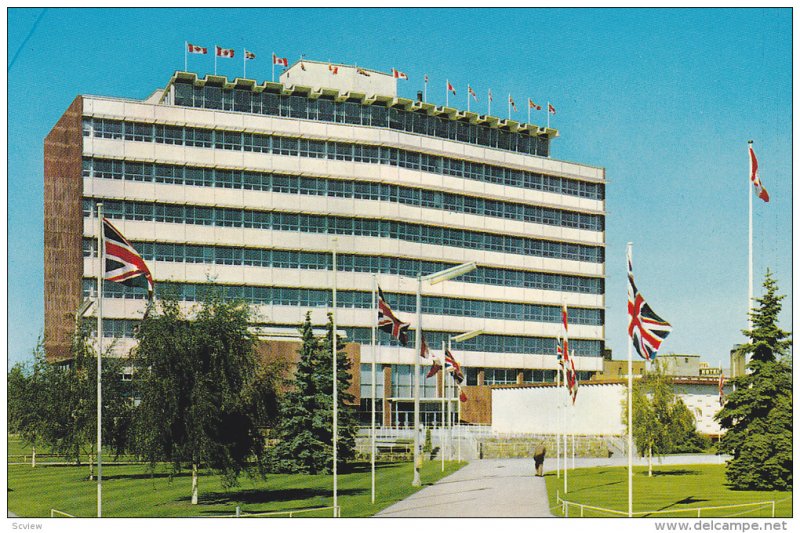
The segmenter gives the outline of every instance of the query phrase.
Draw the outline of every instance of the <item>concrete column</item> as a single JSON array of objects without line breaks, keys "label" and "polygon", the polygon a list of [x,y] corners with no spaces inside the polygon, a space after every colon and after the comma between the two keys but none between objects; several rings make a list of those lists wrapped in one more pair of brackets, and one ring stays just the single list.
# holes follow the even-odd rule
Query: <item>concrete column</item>
[{"label": "concrete column", "polygon": [[482,368],[478,370],[477,379],[477,385],[481,386],[484,385],[485,372],[486,371]]}]

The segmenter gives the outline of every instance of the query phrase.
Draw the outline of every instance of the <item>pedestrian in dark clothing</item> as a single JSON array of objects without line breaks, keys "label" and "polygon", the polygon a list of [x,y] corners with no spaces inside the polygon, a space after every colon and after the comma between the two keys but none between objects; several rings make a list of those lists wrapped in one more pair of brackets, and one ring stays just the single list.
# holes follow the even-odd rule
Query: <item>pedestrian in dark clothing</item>
[{"label": "pedestrian in dark clothing", "polygon": [[543,465],[546,453],[546,449],[543,443],[538,444],[534,451],[534,458],[536,473],[536,477],[543,477]]}]

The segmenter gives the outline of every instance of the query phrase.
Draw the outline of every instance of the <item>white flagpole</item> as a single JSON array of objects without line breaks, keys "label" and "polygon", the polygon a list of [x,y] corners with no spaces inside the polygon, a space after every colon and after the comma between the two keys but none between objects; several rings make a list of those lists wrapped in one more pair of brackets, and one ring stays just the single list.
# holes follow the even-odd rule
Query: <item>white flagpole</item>
[{"label": "white flagpole", "polygon": [[547,127],[549,130],[550,126],[550,114],[551,116],[550,109],[550,104],[548,100],[547,104],[547,108],[546,112],[547,116]]},{"label": "white flagpole", "polygon": [[426,74],[424,80],[423,98],[423,102],[427,102],[427,91],[428,79]]},{"label": "white flagpole", "polygon": [[441,390],[440,388],[441,398],[442,422],[440,425],[440,437],[441,472],[444,472],[445,461],[444,456],[444,439],[445,417],[445,401],[446,371],[444,357],[445,357],[444,353],[446,348],[446,344],[444,340],[442,340],[442,369],[440,370],[441,376]]},{"label": "white flagpole", "polygon": [[276,55],[273,51],[272,53],[272,76],[271,81],[274,82],[275,72],[275,61]]},{"label": "white flagpole", "polygon": [[214,63],[214,74],[216,77],[217,73],[217,45],[215,45],[214,52],[214,56],[215,58]]},{"label": "white flagpole", "polygon": [[449,85],[449,80],[450,79],[446,80],[446,107],[449,107],[449,95],[450,89],[449,91],[450,83]]},{"label": "white flagpole", "polygon": [[338,517],[337,457],[338,423],[337,419],[338,413],[337,370],[337,357],[338,353],[337,348],[338,341],[337,334],[336,309],[337,305],[337,259],[336,255],[338,238],[333,237],[333,243],[332,256],[333,276],[332,299],[332,362],[332,380],[333,422],[332,440],[333,452],[333,517]]},{"label": "white flagpole", "polygon": [[467,111],[470,112],[470,90],[471,88],[468,84],[468,89],[466,97],[467,101]]},{"label": "white flagpole", "polygon": [[567,375],[568,370],[566,362],[566,358],[565,360],[564,369],[564,380],[563,378],[564,392],[567,394],[562,394],[563,409],[562,426],[563,430],[562,435],[563,433],[564,465],[564,493],[568,493],[568,467],[567,463],[568,457],[568,443],[566,431],[567,427],[567,412],[568,406],[566,401],[568,396]]},{"label": "white flagpole", "polygon": [[184,52],[184,56],[185,62],[184,60],[185,65],[184,72],[188,72],[188,41],[185,41]]},{"label": "white flagpole", "polygon": [[488,104],[488,108],[487,115],[491,115],[491,107],[492,99],[491,89],[489,89],[487,98]]},{"label": "white flagpole", "polygon": [[247,79],[246,78],[246,49],[243,48],[243,78]]},{"label": "white flagpole", "polygon": [[[453,426],[452,421],[452,393],[448,382],[446,380],[447,385],[445,389],[447,400],[447,413],[448,435],[448,452],[452,445],[452,430]],[[448,345],[448,352],[452,353],[451,343],[451,339],[448,335],[447,347]],[[453,385],[455,382],[455,367],[453,367],[451,374]],[[449,459],[453,460],[450,456]]]},{"label": "white flagpole", "polygon": [[511,96],[509,92],[507,103],[508,113],[508,118],[510,121],[511,105]]},{"label": "white flagpole", "polygon": [[527,104],[528,109],[527,116],[527,123],[530,124],[531,104],[531,102],[529,98]]},{"label": "white flagpole", "polygon": [[[632,401],[632,372],[632,340],[628,338],[628,400],[627,404],[628,424],[628,517],[633,517],[633,474],[632,470],[633,466],[633,455],[632,420],[633,420],[632,413],[633,408]],[[632,243],[628,241],[627,246],[628,257],[630,257],[632,263]],[[549,101],[548,103],[548,117],[549,115]]]},{"label": "white flagpole", "polygon": [[[746,309],[748,318],[748,330],[752,330],[752,318],[750,315],[750,311],[753,305],[753,196],[751,178],[748,176],[747,185],[749,212],[748,235],[748,300]],[[750,157],[749,151],[752,146],[752,141],[748,141],[748,160]],[[745,353],[745,365],[748,361],[748,355]],[[750,164],[752,168],[752,160]]]},{"label": "white flagpole", "polygon": [[414,412],[413,423],[414,438],[413,442],[414,448],[413,458],[414,462],[413,466],[414,470],[412,482],[412,486],[421,486],[420,471],[419,428],[420,407],[419,386],[419,371],[420,359],[422,355],[422,338],[421,315],[421,287],[422,283],[421,274],[417,275],[416,308],[417,328],[415,338],[416,345],[413,369],[414,374],[413,379]]},{"label": "white flagpole", "polygon": [[[561,477],[561,431],[560,418],[561,420],[561,406],[556,402],[557,414],[557,422],[556,439],[557,445],[556,449],[557,455],[557,478]],[[557,375],[557,390],[560,390],[561,386],[561,374],[557,367],[556,371]]]},{"label": "white flagpole", "polygon": [[97,213],[99,226],[98,245],[99,268],[97,274],[98,295],[97,306],[98,310],[97,315],[97,433],[97,516],[102,518],[102,379],[103,325],[103,284],[105,260],[103,217],[103,203],[98,203],[97,208]]},{"label": "white flagpole", "polygon": [[376,296],[377,290],[377,282],[376,275],[372,274],[372,305],[373,313],[371,331],[371,344],[372,366],[371,370],[372,380],[371,390],[372,400],[371,425],[371,503],[375,503],[375,465],[376,443],[376,366],[376,356],[377,352],[376,345],[377,309],[377,300]]}]

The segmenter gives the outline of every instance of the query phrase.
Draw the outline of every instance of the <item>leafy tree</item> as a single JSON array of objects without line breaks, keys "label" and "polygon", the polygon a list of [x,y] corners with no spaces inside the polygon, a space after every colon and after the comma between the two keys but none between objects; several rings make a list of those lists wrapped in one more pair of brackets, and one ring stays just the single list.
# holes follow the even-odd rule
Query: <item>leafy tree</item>
[{"label": "leafy tree", "polygon": [[136,335],[138,342],[135,352],[139,370],[138,386],[141,393],[141,403],[136,411],[134,447],[138,455],[149,462],[152,469],[160,461],[168,461],[176,473],[187,463],[192,469],[191,504],[198,502],[198,470],[201,465],[207,465],[222,476],[224,487],[235,486],[242,471],[253,473],[251,458],[263,456],[263,440],[259,427],[269,410],[266,404],[272,396],[271,383],[260,382],[254,348],[256,339],[249,331],[250,308],[241,302],[225,301],[210,292],[193,320],[184,316],[176,299],[170,296],[161,300],[159,312],[150,314],[142,323]]},{"label": "leafy tree", "polygon": [[[332,351],[333,323],[330,314],[326,335],[321,341],[314,336],[309,313],[299,331],[303,342],[299,352],[300,358],[289,391],[281,398],[279,422],[273,433],[276,443],[270,454],[270,465],[272,470],[280,472],[305,473],[328,473],[332,471],[332,436],[333,408]],[[351,365],[343,350],[343,344],[340,337],[337,341],[337,394],[338,398],[337,415],[337,469],[355,457],[355,439],[358,423],[353,405],[354,397],[348,391],[352,380]]]},{"label": "leafy tree", "polygon": [[777,323],[784,296],[777,294],[777,284],[768,269],[763,286],[765,290],[763,297],[755,299],[759,305],[750,312],[753,328],[742,332],[751,340],[741,348],[751,355],[747,373],[732,380],[735,390],[728,395],[726,403],[716,417],[722,428],[727,430],[720,443],[721,450],[734,456],[726,465],[726,478],[734,488],[754,490],[791,490],[793,485],[792,462],[792,379],[789,352],[791,344],[790,333],[779,328]]},{"label": "leafy tree", "polygon": [[[66,460],[80,464],[82,455],[89,455],[89,479],[93,479],[93,457],[96,452],[97,403],[96,354],[89,342],[90,328],[84,323],[74,334],[71,347],[71,360],[65,364],[52,364],[47,362],[41,340],[37,345],[31,370],[27,372],[21,367],[14,368],[10,376],[19,392],[9,404],[13,414],[15,427],[25,442],[34,446],[47,445],[54,453],[62,455]],[[110,347],[103,359],[102,379],[103,393],[103,446],[118,454],[125,450],[128,437],[127,431],[132,409],[130,383],[120,379],[128,359],[109,356]]]},{"label": "leafy tree", "polygon": [[[699,451],[705,442],[696,430],[695,418],[683,402],[675,393],[671,379],[656,367],[633,384],[633,438],[640,455],[648,457],[648,475],[652,477],[652,454],[661,455],[682,452]],[[627,426],[627,400],[622,415]]]}]

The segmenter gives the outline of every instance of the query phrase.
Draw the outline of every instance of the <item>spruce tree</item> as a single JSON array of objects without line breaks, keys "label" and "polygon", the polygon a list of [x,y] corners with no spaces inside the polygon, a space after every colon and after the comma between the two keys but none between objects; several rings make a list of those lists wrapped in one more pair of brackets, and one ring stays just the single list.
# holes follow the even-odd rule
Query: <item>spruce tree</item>
[{"label": "spruce tree", "polygon": [[792,390],[791,361],[788,355],[791,344],[790,333],[779,328],[777,324],[784,296],[777,294],[777,284],[768,269],[763,286],[765,291],[763,298],[757,298],[758,306],[751,311],[753,329],[742,331],[751,341],[740,348],[751,355],[747,373],[732,380],[735,391],[729,394],[723,409],[715,416],[721,427],[727,430],[721,441],[721,450],[734,456],[726,465],[726,478],[735,489],[792,490]]},{"label": "spruce tree", "polygon": [[317,414],[320,397],[320,379],[316,372],[320,364],[320,342],[314,335],[309,311],[299,330],[302,338],[302,344],[299,350],[299,360],[293,378],[289,384],[289,390],[280,398],[278,420],[271,437],[278,442],[269,451],[269,466],[273,472],[301,473],[318,473],[324,469],[326,450],[330,450],[330,444],[326,447],[325,434],[322,421]]}]

